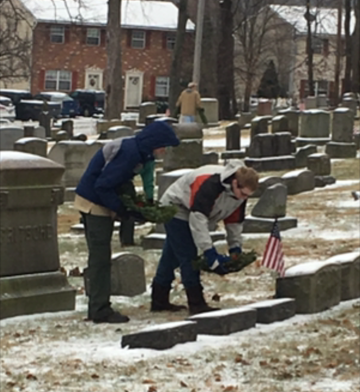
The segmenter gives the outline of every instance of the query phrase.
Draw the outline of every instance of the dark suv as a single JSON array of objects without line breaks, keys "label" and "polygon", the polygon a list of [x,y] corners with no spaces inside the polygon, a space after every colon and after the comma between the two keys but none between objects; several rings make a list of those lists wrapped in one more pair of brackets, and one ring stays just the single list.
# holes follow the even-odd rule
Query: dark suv
[{"label": "dark suv", "polygon": [[104,114],[105,91],[93,90],[77,89],[69,94],[71,98],[78,102],[78,113],[83,116],[88,117],[98,114]]}]

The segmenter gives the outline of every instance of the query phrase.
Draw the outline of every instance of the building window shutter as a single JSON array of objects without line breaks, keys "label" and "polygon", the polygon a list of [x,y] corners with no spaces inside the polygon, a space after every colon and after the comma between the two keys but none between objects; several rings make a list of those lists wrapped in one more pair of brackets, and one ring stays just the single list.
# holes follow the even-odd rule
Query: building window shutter
[{"label": "building window shutter", "polygon": [[45,69],[44,71],[43,69],[39,71],[38,86],[38,88],[40,92],[44,90],[45,82]]},{"label": "building window shutter", "polygon": [[153,74],[150,79],[150,98],[154,98],[155,96],[155,92],[156,78]]},{"label": "building window shutter", "polygon": [[131,47],[132,37],[132,30],[128,29],[130,30],[127,30],[127,47]]},{"label": "building window shutter", "polygon": [[145,34],[145,48],[148,49],[150,48],[151,40],[151,31],[146,31]]},{"label": "building window shutter", "polygon": [[69,43],[70,41],[70,29],[67,25],[65,28],[64,35],[64,43]]},{"label": "building window shutter", "polygon": [[107,37],[106,30],[101,30],[101,41],[100,45],[102,46],[106,46],[106,39]]},{"label": "building window shutter", "polygon": [[76,90],[77,88],[78,77],[78,73],[77,71],[73,71],[72,74],[72,84],[71,88],[72,90]]},{"label": "building window shutter", "polygon": [[167,47],[167,34],[168,33],[164,32],[162,34],[162,49],[166,49]]}]

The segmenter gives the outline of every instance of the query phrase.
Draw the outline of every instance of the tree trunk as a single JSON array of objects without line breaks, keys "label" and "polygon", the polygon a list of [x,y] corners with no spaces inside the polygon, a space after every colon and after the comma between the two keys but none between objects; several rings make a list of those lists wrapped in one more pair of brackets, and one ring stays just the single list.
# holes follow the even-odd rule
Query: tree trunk
[{"label": "tree trunk", "polygon": [[360,46],[360,0],[356,0],[354,5],[354,9],[356,18],[356,22],[353,37],[353,48],[357,50],[353,50],[352,61],[352,91],[360,93],[360,54],[358,49]]},{"label": "tree trunk", "polygon": [[306,9],[307,31],[307,50],[308,72],[308,83],[309,95],[314,97],[315,93],[314,89],[313,70],[313,54],[312,41],[311,22],[310,5],[310,1],[306,1]]},{"label": "tree trunk", "polygon": [[350,28],[351,6],[351,0],[345,0],[345,20],[344,24],[345,34],[345,50],[346,55],[345,64],[344,87],[345,92],[351,91],[351,71],[352,45],[352,41],[350,33]]},{"label": "tree trunk", "polygon": [[121,0],[108,0],[107,40],[106,46],[107,54],[106,85],[105,116],[108,119],[119,118],[122,110],[123,94],[122,69],[121,68]]},{"label": "tree trunk", "polygon": [[219,30],[221,35],[218,48],[217,65],[218,88],[218,92],[217,94],[219,102],[219,119],[233,119],[235,115],[234,88],[234,50],[233,27],[232,2],[231,0],[223,0],[220,4],[220,28]]},{"label": "tree trunk", "polygon": [[248,72],[248,73],[245,84],[244,99],[244,104],[243,111],[245,112],[249,112],[250,110],[250,99],[252,88],[252,82],[253,84],[252,76],[251,72]]},{"label": "tree trunk", "polygon": [[170,73],[170,80],[169,103],[169,108],[172,115],[174,115],[176,101],[183,87],[180,84],[180,78],[182,62],[182,51],[185,39],[186,29],[186,23],[188,18],[187,11],[187,4],[188,0],[180,0],[178,7],[178,24],[176,36],[175,45],[173,53],[172,61]]}]

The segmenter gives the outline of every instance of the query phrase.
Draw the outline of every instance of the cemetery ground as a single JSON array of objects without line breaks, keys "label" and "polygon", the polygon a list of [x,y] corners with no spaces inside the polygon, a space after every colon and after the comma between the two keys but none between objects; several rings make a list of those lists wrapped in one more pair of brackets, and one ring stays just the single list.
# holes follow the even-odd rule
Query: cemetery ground
[{"label": "cemetery ground", "polygon": [[[155,324],[182,320],[187,317],[187,312],[171,313],[149,313],[150,286],[161,250],[143,250],[140,245],[142,237],[152,229],[150,223],[136,228],[135,247],[120,248],[118,232],[113,235],[113,253],[124,251],[134,252],[145,259],[147,290],[144,294],[133,297],[112,297],[113,306],[131,317],[130,323],[117,325],[94,324],[85,320],[87,304],[82,276],[78,276],[86,265],[87,253],[84,235],[71,232],[70,228],[80,217],[69,202],[59,207],[58,216],[59,248],[61,265],[70,282],[77,290],[76,311],[10,318],[0,321],[1,350],[0,355],[0,391],[55,392],[79,391],[119,392],[230,392],[354,392],[359,390],[360,380],[359,366],[360,354],[360,299],[347,301],[327,311],[310,315],[298,315],[288,320],[267,325],[257,324],[256,328],[226,336],[199,335],[196,342],[186,343],[164,351],[141,349],[122,349],[120,345],[121,336]],[[281,233],[285,257],[286,267],[314,260],[323,261],[334,255],[353,251],[360,248],[360,203],[352,198],[351,192],[360,190],[360,159],[332,160],[332,174],[338,181],[333,185],[288,197],[287,216],[298,218],[298,227]],[[204,272],[202,276],[206,299],[213,306],[231,308],[274,297],[275,288],[275,274],[259,265],[269,234],[244,234],[244,251],[256,250],[258,257],[256,262],[240,272],[222,277]],[[186,305],[186,298],[178,273],[172,292],[172,302]],[[220,241],[215,244],[219,251],[226,252],[226,242]],[[220,137],[216,134],[207,136],[215,146]],[[256,200],[249,199],[248,212]],[[282,173],[260,173],[264,176]]]}]

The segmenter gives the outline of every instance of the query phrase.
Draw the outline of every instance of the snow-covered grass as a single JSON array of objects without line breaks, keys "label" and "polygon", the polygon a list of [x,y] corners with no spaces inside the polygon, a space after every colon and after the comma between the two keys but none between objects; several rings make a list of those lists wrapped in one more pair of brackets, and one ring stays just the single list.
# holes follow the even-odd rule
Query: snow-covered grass
[{"label": "snow-covered grass", "polygon": [[[186,310],[175,314],[149,312],[150,286],[161,252],[157,250],[144,250],[139,246],[141,237],[151,231],[151,225],[136,228],[136,246],[124,249],[144,257],[147,288],[145,293],[131,298],[112,297],[114,307],[129,315],[131,320],[126,324],[114,325],[96,324],[86,321],[87,304],[82,277],[68,276],[69,282],[77,288],[76,307],[74,311],[15,317],[0,321],[1,354],[0,359],[0,390],[6,392],[73,392],[179,392],[359,392],[359,362],[360,300],[347,301],[327,311],[311,315],[297,315],[289,320],[268,325],[258,325],[252,329],[227,336],[199,336],[196,342],[178,345],[169,350],[123,349],[120,344],[122,335],[159,324],[187,319]],[[281,233],[287,268],[311,261],[323,261],[340,253],[348,253],[360,248],[359,202],[352,198],[351,191],[359,190],[359,159],[337,160],[332,165],[332,173],[338,180],[335,185],[288,197],[287,216],[298,217],[298,227]],[[227,309],[273,298],[275,290],[275,274],[260,266],[260,260],[269,234],[244,234],[244,250],[254,249],[259,256],[256,262],[239,273],[223,277],[204,273],[202,277],[206,298],[209,304]],[[67,203],[59,208],[59,245],[61,266],[68,272],[78,267],[80,271],[86,266],[87,252],[83,234],[69,233],[70,224],[78,222],[79,217],[71,204]],[[177,271],[171,296],[174,302],[186,304],[185,294]],[[113,237],[113,254],[121,250],[117,231]],[[219,251],[227,252],[226,241],[218,241],[216,245]],[[250,198],[248,208],[248,214],[256,201]]]}]

